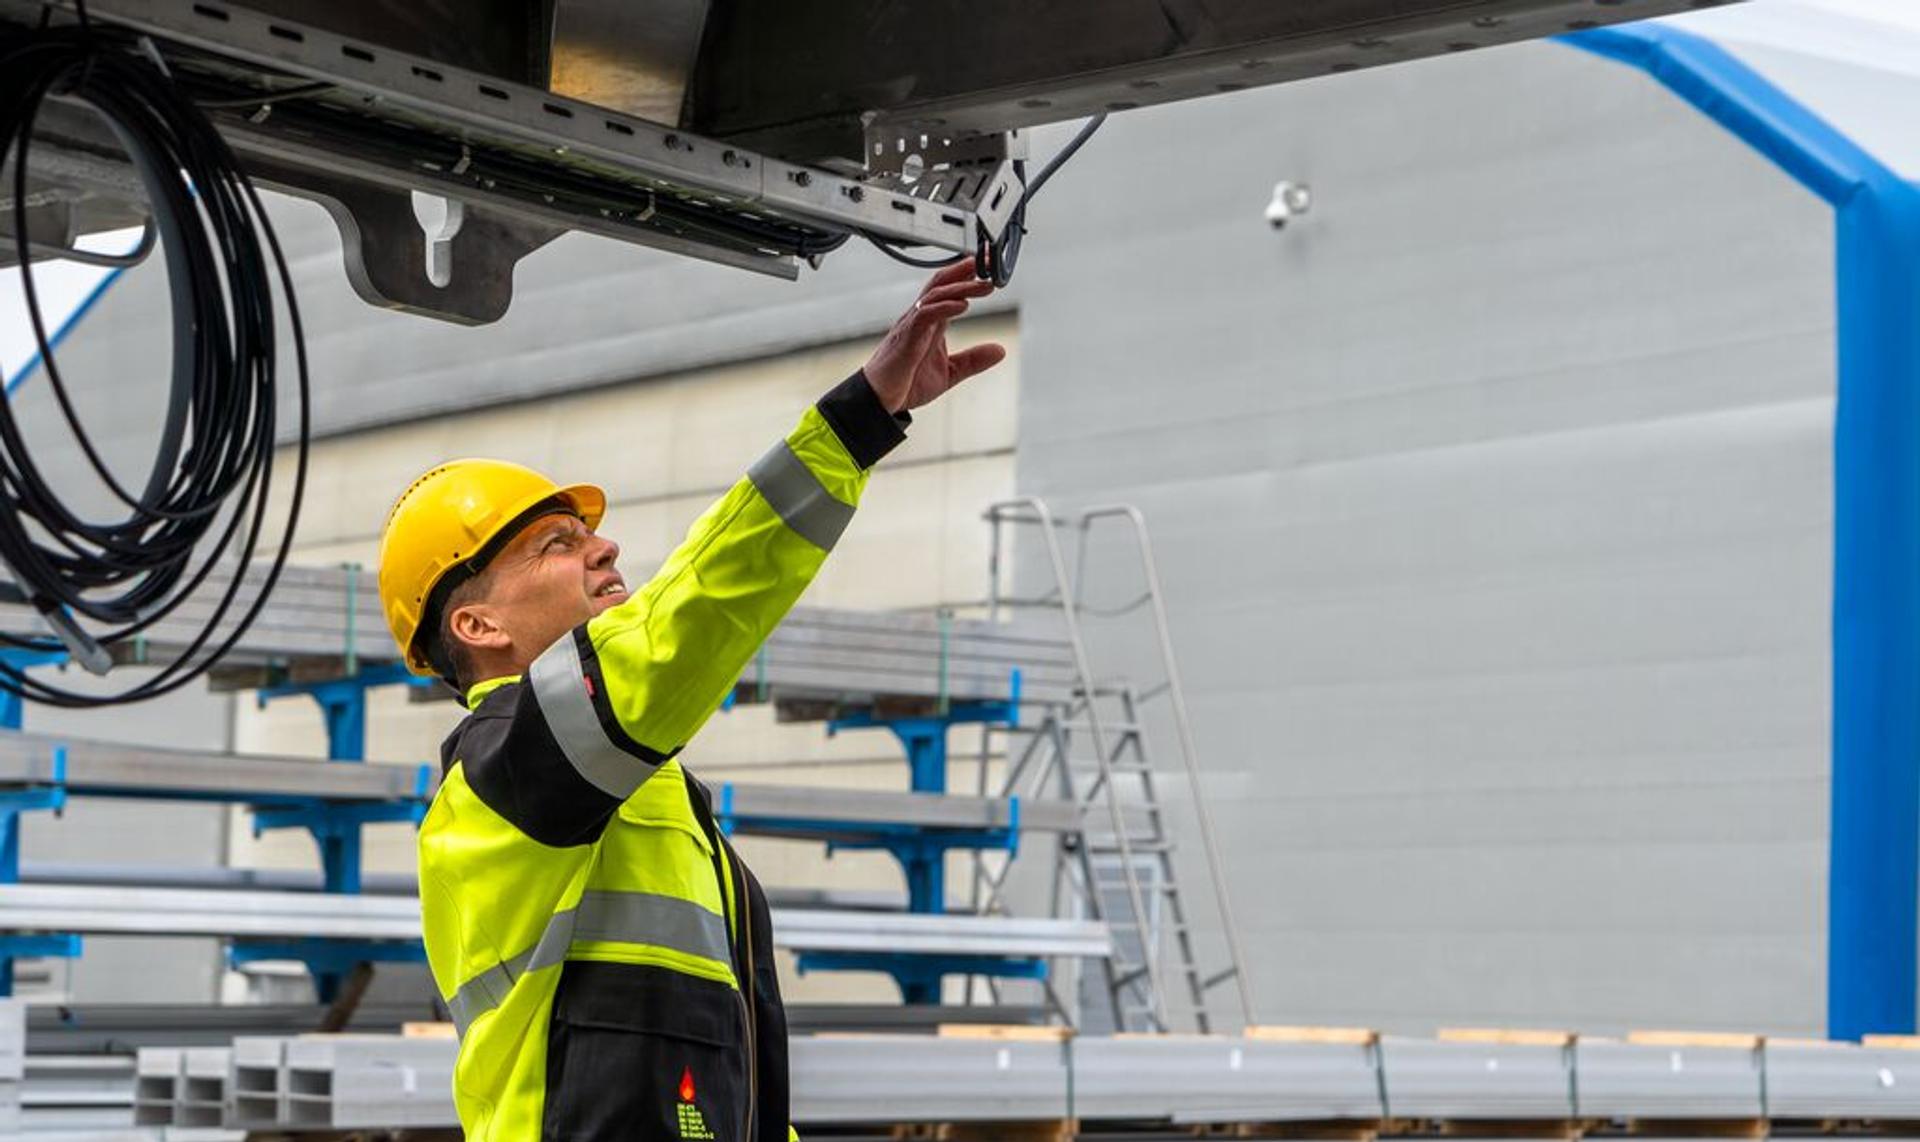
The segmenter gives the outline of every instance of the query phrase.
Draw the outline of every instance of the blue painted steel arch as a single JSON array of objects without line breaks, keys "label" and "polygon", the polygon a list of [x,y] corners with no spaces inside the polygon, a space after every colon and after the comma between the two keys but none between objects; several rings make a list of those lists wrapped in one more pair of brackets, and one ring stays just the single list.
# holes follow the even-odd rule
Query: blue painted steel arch
[{"label": "blue painted steel arch", "polygon": [[1832,772],[1828,942],[1828,1026],[1833,1039],[1915,1030],[1917,910],[1920,906],[1920,191],[1839,131],[1712,42],[1671,26],[1650,23],[1581,32],[1563,39],[1574,46],[1638,68],[1768,158],[1835,210],[1838,380],[1834,449],[1835,516],[1832,613]]}]

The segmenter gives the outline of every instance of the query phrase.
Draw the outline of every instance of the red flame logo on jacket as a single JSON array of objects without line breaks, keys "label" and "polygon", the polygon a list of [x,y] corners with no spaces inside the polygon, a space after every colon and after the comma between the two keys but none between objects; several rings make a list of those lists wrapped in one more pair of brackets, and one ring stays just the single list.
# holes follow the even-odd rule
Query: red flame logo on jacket
[{"label": "red flame logo on jacket", "polygon": [[678,1091],[680,1099],[684,1102],[690,1103],[694,1101],[696,1093],[690,1067],[684,1069],[679,1084]]}]

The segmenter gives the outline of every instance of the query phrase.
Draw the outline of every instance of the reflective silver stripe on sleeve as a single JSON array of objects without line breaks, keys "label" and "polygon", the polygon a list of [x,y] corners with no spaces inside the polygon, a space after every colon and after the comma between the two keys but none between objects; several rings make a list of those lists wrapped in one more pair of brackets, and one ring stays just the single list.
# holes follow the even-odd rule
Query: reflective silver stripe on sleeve
[{"label": "reflective silver stripe on sleeve", "polygon": [[656,946],[729,964],[731,960],[724,919],[695,903],[659,894],[587,891],[577,908],[554,914],[535,946],[470,978],[447,1003],[458,1033],[463,1036],[474,1020],[504,1003],[515,981],[528,972],[561,964],[575,941],[620,942]]},{"label": "reflective silver stripe on sleeve", "polygon": [[749,469],[748,478],[789,528],[821,549],[830,551],[852,518],[855,508],[833,497],[783,439]]},{"label": "reflective silver stripe on sleeve", "polygon": [[621,749],[610,740],[593,707],[573,632],[569,632],[535,660],[528,672],[535,698],[556,741],[572,766],[588,782],[619,801],[627,798],[659,768]]},{"label": "reflective silver stripe on sleeve", "polygon": [[583,894],[573,938],[577,941],[611,941],[645,943],[723,962],[731,961],[724,917],[692,902],[668,896],[646,893],[589,891]]}]

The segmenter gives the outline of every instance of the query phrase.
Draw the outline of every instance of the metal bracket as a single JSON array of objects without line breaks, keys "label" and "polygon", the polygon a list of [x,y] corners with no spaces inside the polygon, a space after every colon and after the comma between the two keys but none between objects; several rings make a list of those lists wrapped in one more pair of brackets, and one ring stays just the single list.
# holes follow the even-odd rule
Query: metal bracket
[{"label": "metal bracket", "polygon": [[954,207],[975,213],[980,231],[989,240],[998,238],[1024,194],[1024,185],[1014,165],[1028,157],[1027,137],[1016,130],[1002,134],[971,134],[953,139],[876,120],[868,121],[864,140],[869,184],[937,205]]},{"label": "metal bracket", "polygon": [[415,212],[412,193],[304,168],[294,168],[254,156],[248,167],[262,179],[324,205],[341,232],[347,277],[358,294],[370,304],[470,325],[488,324],[503,317],[511,303],[514,268],[521,259],[565,233],[564,229],[447,198],[448,216],[435,234],[427,234]]}]

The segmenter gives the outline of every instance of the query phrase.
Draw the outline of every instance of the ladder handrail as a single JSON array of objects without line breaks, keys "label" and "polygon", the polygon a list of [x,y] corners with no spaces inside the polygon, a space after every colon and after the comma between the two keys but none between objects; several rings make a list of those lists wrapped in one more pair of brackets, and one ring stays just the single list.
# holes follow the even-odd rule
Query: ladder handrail
[{"label": "ladder handrail", "polygon": [[[1131,523],[1146,580],[1146,589],[1154,620],[1182,758],[1193,791],[1195,811],[1214,886],[1217,905],[1246,1025],[1254,1025],[1254,1005],[1244,952],[1230,899],[1225,867],[1204,786],[1176,656],[1173,651],[1169,624],[1157,565],[1144,515],[1135,505],[1107,504],[1086,508],[1079,521],[1083,544],[1095,520],[1119,517]],[[1081,568],[1086,564],[1082,546]]]},{"label": "ladder handrail", "polygon": [[1046,546],[1049,560],[1062,596],[1062,614],[1068,640],[1085,700],[1089,729],[1106,796],[1131,907],[1140,937],[1141,952],[1154,1018],[1162,1030],[1170,1027],[1159,975],[1156,952],[1149,937],[1148,912],[1139,879],[1106,748],[1106,735],[1099,716],[1095,681],[1080,627],[1074,599],[1067,594],[1070,581],[1053,516],[1046,504],[1037,497],[1025,496],[995,503],[988,508],[989,518],[997,521],[1012,508],[1032,511],[1034,519],[1019,521],[1038,523]]}]

